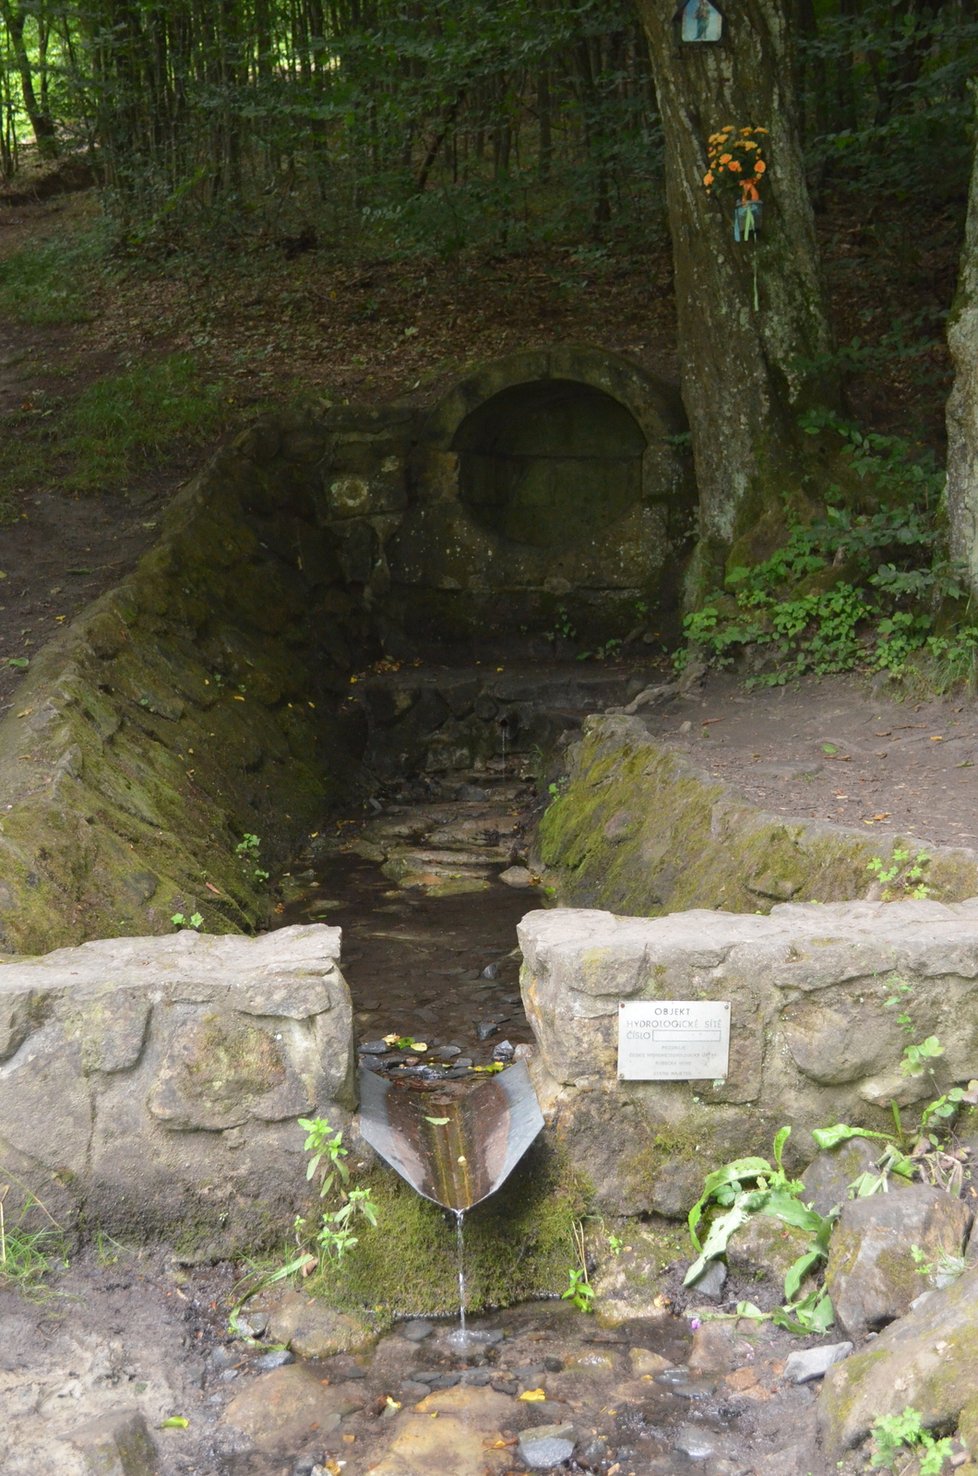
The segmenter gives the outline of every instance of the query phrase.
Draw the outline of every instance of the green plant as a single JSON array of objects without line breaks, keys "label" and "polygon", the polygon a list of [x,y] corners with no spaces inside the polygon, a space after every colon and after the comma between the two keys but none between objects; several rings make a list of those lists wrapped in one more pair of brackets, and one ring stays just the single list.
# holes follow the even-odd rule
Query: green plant
[{"label": "green plant", "polygon": [[[754,670],[748,684],[780,685],[805,673],[828,674],[861,667],[901,674],[926,658],[954,673],[978,671],[978,630],[969,625],[953,636],[937,636],[933,613],[944,599],[962,600],[966,593],[961,571],[940,553],[937,511],[944,477],[933,458],[897,438],[864,432],[827,412],[812,413],[803,419],[804,430],[833,437],[848,468],[849,492],[834,484],[827,489],[825,511],[805,523],[791,522],[785,544],[756,565],[730,567],[723,586],[684,619],[685,643],[710,664],[726,668],[749,653]],[[680,669],[689,656],[682,651],[676,660]]]},{"label": "green plant", "polygon": [[908,1405],[901,1414],[881,1415],[874,1422],[871,1432],[873,1447],[870,1464],[873,1469],[884,1469],[896,1472],[908,1472],[913,1462],[917,1462],[918,1476],[938,1476],[952,1456],[952,1444],[947,1437],[935,1438],[923,1425],[920,1412]]},{"label": "green plant", "polygon": [[[754,1215],[765,1214],[809,1233],[809,1245],[788,1269],[784,1279],[785,1306],[770,1315],[776,1323],[797,1332],[824,1332],[835,1321],[831,1301],[823,1287],[814,1287],[802,1293],[803,1283],[827,1256],[828,1244],[835,1216],[822,1216],[801,1201],[803,1183],[790,1177],[783,1166],[783,1150],[792,1129],[784,1125],[775,1136],[773,1147],[773,1162],[756,1156],[735,1160],[707,1175],[702,1195],[689,1212],[688,1225],[691,1240],[699,1254],[687,1271],[683,1285],[694,1284],[709,1262],[724,1253],[731,1235]],[[698,1229],[707,1211],[715,1211],[706,1236],[701,1241]]]},{"label": "green plant", "polygon": [[58,236],[7,256],[0,264],[0,310],[7,318],[34,325],[57,325],[86,322],[91,318],[90,297],[94,276],[104,258],[107,241],[106,232],[100,228],[81,234]]},{"label": "green plant", "polygon": [[85,389],[63,415],[59,430],[63,450],[72,458],[72,467],[64,485],[71,490],[84,491],[96,487],[124,485],[133,468],[175,442],[200,442],[216,435],[224,420],[224,402],[221,387],[203,379],[192,355],[175,354],[131,366],[119,374],[102,377]]},{"label": "green plant", "polygon": [[963,1275],[969,1264],[968,1257],[961,1255],[956,1255],[943,1248],[938,1249],[933,1259],[929,1258],[924,1250],[919,1245],[911,1244],[910,1251],[917,1273],[924,1277],[933,1278],[942,1284],[947,1284]]},{"label": "green plant", "polygon": [[171,923],[176,927],[181,928],[187,927],[198,931],[202,927],[204,920],[203,915],[196,911],[187,917],[181,912],[177,912],[172,915],[170,919]]},{"label": "green plant", "polygon": [[[5,1208],[11,1184],[0,1184],[0,1285],[14,1285],[22,1289],[33,1289],[56,1265],[67,1266],[67,1251],[62,1229],[35,1195],[27,1192],[11,1218]],[[38,1214],[46,1218],[47,1224],[37,1225]]]},{"label": "green plant", "polygon": [[571,1267],[568,1273],[568,1288],[561,1294],[562,1299],[570,1300],[577,1309],[586,1313],[593,1311],[594,1291],[588,1280],[587,1272],[577,1267]]},{"label": "green plant", "polygon": [[306,1133],[304,1148],[311,1156],[305,1174],[309,1182],[319,1175],[319,1195],[321,1203],[336,1191],[341,1201],[335,1209],[322,1209],[318,1226],[302,1216],[296,1217],[295,1228],[300,1254],[281,1267],[268,1278],[268,1283],[276,1282],[297,1273],[307,1275],[314,1270],[324,1271],[338,1264],[358,1242],[353,1226],[357,1218],[362,1218],[373,1227],[377,1225],[377,1213],[370,1188],[349,1187],[348,1151],[343,1145],[343,1131],[333,1129],[326,1118],[299,1119],[299,1125]]},{"label": "green plant", "polygon": [[926,870],[931,858],[925,850],[918,850],[913,856],[907,847],[896,845],[887,861],[876,855],[867,863],[867,870],[875,876],[882,889],[880,894],[883,901],[893,901],[896,894],[917,899],[924,899],[932,895],[932,890],[925,879]]},{"label": "green plant", "polygon": [[269,878],[269,871],[260,865],[260,838],[255,834],[246,832],[235,847],[235,853],[251,870],[251,874],[254,881],[260,884],[266,882]]},{"label": "green plant", "polygon": [[544,637],[555,647],[562,641],[572,641],[576,638],[577,632],[567,609],[564,605],[558,605],[554,614],[551,627],[543,632]]},{"label": "green plant", "polygon": [[588,1279],[587,1260],[587,1253],[583,1227],[581,1221],[575,1221],[573,1227],[574,1241],[579,1265],[569,1268],[567,1289],[561,1294],[562,1299],[571,1301],[578,1310],[587,1313],[593,1311],[594,1291]]}]

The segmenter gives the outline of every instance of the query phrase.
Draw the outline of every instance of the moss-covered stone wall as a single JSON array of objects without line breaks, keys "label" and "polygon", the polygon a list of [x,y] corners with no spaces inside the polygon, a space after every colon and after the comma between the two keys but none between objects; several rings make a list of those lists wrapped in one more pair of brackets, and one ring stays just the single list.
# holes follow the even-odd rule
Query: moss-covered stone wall
[{"label": "moss-covered stone wall", "polygon": [[344,575],[341,546],[319,519],[323,464],[332,447],[325,427],[288,415],[243,435],[175,498],[160,539],[125,581],[94,604],[34,660],[0,736],[0,951],[37,953],[92,937],[168,932],[172,914],[201,912],[207,931],[247,930],[261,921],[266,906],[254,857],[235,853],[245,834],[258,836],[263,868],[287,855],[301,832],[319,819],[340,786],[346,788],[358,748],[356,733],[347,730],[338,698],[368,635],[361,602]]},{"label": "moss-covered stone wall", "polygon": [[[836,825],[764,814],[721,783],[700,773],[682,757],[654,742],[639,717],[607,716],[586,719],[581,739],[570,748],[560,792],[541,818],[536,841],[536,860],[556,898],[564,905],[602,907],[619,914],[649,916],[695,908],[719,908],[733,912],[768,912],[774,903],[790,901],[836,902],[867,896],[872,878],[867,868],[874,855],[890,853],[885,840]],[[978,856],[970,850],[927,846],[929,894],[946,902],[978,895]],[[914,852],[925,844],[907,836],[890,841],[889,848],[901,842]]]}]

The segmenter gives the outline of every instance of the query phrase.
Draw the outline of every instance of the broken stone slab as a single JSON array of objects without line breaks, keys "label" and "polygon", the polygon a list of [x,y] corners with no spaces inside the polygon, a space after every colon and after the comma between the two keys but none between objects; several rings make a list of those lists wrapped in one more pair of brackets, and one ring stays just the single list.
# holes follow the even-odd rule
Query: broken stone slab
[{"label": "broken stone slab", "polygon": [[840,1326],[852,1340],[859,1340],[905,1313],[925,1286],[911,1248],[918,1248],[926,1261],[942,1255],[960,1256],[971,1221],[971,1213],[963,1202],[930,1185],[912,1184],[898,1193],[874,1195],[845,1202],[830,1242],[825,1281]]},{"label": "broken stone slab", "polygon": [[817,1423],[826,1460],[839,1460],[845,1452],[866,1438],[878,1416],[899,1413],[909,1405],[919,1412],[925,1429],[954,1429],[962,1409],[975,1398],[975,1361],[978,1344],[978,1267],[973,1267],[952,1284],[933,1293],[908,1314],[889,1324],[871,1344],[828,1370],[817,1406]]}]

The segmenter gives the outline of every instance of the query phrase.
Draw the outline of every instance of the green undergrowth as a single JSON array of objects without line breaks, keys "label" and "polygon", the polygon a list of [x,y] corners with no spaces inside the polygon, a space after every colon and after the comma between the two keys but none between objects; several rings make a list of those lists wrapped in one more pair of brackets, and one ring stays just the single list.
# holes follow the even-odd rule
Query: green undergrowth
[{"label": "green undergrowth", "polygon": [[0,1184],[0,1288],[16,1288],[22,1292],[35,1293],[45,1277],[57,1267],[67,1265],[67,1241],[61,1229],[36,1198],[28,1192],[15,1203],[12,1198],[10,1184]]},{"label": "green undergrowth", "polygon": [[98,228],[58,237],[29,246],[0,261],[0,316],[34,326],[50,326],[83,323],[91,318],[91,293],[93,281],[103,262],[107,239],[104,229]]},{"label": "green undergrowth", "polygon": [[[790,521],[783,545],[755,565],[728,565],[723,585],[683,620],[686,645],[676,659],[681,669],[693,654],[716,668],[743,667],[749,685],[780,685],[807,674],[823,675],[859,670],[881,671],[940,692],[978,680],[978,617],[963,609],[966,592],[960,570],[945,557],[941,502],[944,476],[929,451],[898,438],[863,432],[831,414],[809,415],[803,429],[832,440],[847,471],[847,486],[829,485],[823,510],[806,522]],[[954,606],[959,613],[955,625],[942,628],[940,614]]]},{"label": "green undergrowth", "polygon": [[198,444],[215,436],[221,429],[226,411],[221,386],[204,378],[191,354],[175,354],[133,365],[118,374],[106,376],[85,389],[67,409],[62,420],[62,449],[71,457],[66,486],[79,491],[122,484],[140,463],[158,456],[172,443]]},{"label": "green undergrowth", "polygon": [[[567,1286],[568,1268],[576,1259],[575,1226],[588,1211],[589,1186],[557,1153],[536,1144],[497,1193],[464,1215],[464,1254],[467,1309],[473,1312],[517,1303],[540,1296],[559,1296]],[[371,1191],[377,1208],[377,1225],[358,1224],[357,1243],[338,1264],[303,1281],[303,1288],[343,1310],[368,1311],[381,1322],[411,1315],[451,1315],[459,1310],[459,1288],[454,1215],[423,1198],[389,1170],[380,1167],[360,1180]]]}]

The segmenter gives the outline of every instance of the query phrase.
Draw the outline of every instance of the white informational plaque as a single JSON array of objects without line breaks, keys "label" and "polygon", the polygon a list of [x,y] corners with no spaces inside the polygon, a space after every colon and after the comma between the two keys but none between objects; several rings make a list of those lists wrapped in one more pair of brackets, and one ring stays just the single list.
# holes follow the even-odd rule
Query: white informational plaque
[{"label": "white informational plaque", "polygon": [[619,1007],[618,1078],[629,1080],[669,1080],[724,1079],[728,1071],[731,1003],[712,1001],[654,1001],[621,1001]]}]

